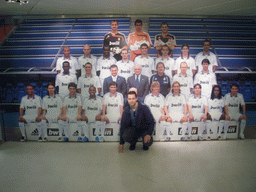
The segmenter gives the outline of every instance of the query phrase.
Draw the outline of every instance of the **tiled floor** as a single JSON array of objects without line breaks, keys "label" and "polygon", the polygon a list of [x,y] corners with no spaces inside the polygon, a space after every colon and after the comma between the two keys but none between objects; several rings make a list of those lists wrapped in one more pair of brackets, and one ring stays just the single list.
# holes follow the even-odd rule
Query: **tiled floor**
[{"label": "tiled floor", "polygon": [[44,143],[32,142],[6,142],[0,146],[0,192],[13,192],[20,191],[24,192],[37,191],[52,191],[56,192],[60,191],[113,192],[131,192],[150,191],[163,192],[167,191],[212,192],[218,191],[229,192],[256,192],[256,140],[248,140],[209,141],[177,142],[155,142],[148,151],[143,151],[141,143],[138,144],[135,151],[128,151],[128,143],[125,147],[126,149],[122,155],[117,152],[118,142],[92,143],[66,143],[48,142]]}]

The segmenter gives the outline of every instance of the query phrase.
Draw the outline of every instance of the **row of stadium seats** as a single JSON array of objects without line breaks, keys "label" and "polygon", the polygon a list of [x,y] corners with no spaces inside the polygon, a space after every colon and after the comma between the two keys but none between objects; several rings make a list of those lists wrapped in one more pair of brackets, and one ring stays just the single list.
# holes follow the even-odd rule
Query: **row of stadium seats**
[{"label": "row of stadium seats", "polygon": [[[4,103],[20,103],[22,97],[26,95],[26,88],[24,84],[25,83],[18,83],[16,87],[14,84],[8,83],[5,87],[1,88],[0,86],[1,98],[1,102]],[[246,81],[241,84],[237,82],[239,86],[239,92],[242,93],[246,102],[251,102],[256,101],[256,84],[252,84],[250,81]],[[43,82],[40,86],[36,83],[32,82],[34,83],[30,83],[34,86],[34,93],[39,96],[43,98],[47,93],[47,82]],[[221,86],[223,95],[230,93],[230,86],[232,82],[224,81],[217,83]]]}]

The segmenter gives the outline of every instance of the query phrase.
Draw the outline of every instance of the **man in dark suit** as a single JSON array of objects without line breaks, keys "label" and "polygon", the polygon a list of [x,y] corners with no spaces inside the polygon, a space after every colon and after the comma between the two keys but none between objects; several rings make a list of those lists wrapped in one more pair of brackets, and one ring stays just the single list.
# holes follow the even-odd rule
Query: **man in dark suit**
[{"label": "man in dark suit", "polygon": [[138,64],[137,63],[134,67],[134,75],[129,77],[127,80],[127,88],[128,90],[133,87],[135,87],[137,89],[138,101],[142,102],[143,104],[145,96],[149,93],[149,80],[147,76],[141,74],[141,70],[142,70],[141,66]]},{"label": "man in dark suit", "polygon": [[111,74],[112,75],[106,78],[105,79],[103,83],[103,90],[104,96],[108,91],[109,93],[109,86],[112,81],[116,82],[117,84],[117,92],[121,93],[125,97],[127,90],[126,82],[125,78],[118,75],[117,76],[118,70],[118,69],[117,65],[113,64],[115,65],[111,65],[110,70]]}]

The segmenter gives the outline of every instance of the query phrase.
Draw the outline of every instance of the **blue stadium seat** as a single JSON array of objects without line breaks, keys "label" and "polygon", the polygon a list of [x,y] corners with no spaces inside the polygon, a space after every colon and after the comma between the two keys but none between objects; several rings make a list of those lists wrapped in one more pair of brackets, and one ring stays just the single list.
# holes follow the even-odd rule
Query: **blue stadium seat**
[{"label": "blue stadium seat", "polygon": [[14,102],[19,103],[21,102],[22,97],[26,95],[26,88],[24,84],[25,83],[18,83],[18,85],[15,89],[15,97]]},{"label": "blue stadium seat", "polygon": [[228,82],[226,81],[222,81],[220,87],[221,85],[222,91],[223,96],[225,96],[228,92],[229,94],[229,89]]},{"label": "blue stadium seat", "polygon": [[3,90],[4,94],[3,102],[4,102],[8,103],[13,102],[14,98],[14,91],[13,84],[10,83],[9,82]]},{"label": "blue stadium seat", "polygon": [[253,87],[250,81],[246,81],[244,85],[243,92],[244,99],[246,102],[250,102],[254,100],[253,97]]},{"label": "blue stadium seat", "polygon": [[40,94],[41,98],[42,98],[47,95],[47,88],[48,82],[43,82],[41,88],[38,90],[40,90]]},{"label": "blue stadium seat", "polygon": [[34,87],[34,94],[40,96],[40,92],[39,88],[35,82],[31,82],[33,83],[29,83]]}]

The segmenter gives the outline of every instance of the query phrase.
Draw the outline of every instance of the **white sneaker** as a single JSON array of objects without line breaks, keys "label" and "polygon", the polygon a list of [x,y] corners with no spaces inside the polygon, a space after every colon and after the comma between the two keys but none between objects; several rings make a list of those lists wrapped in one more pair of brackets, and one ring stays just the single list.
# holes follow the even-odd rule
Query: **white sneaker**
[{"label": "white sneaker", "polygon": [[58,139],[58,142],[62,142],[62,138],[60,136]]},{"label": "white sneaker", "polygon": [[209,140],[207,141],[211,140],[211,138],[209,135],[206,140]]},{"label": "white sneaker", "polygon": [[100,137],[99,141],[102,142],[104,142],[106,140],[102,137]]},{"label": "white sneaker", "polygon": [[222,137],[220,136],[219,135],[217,139],[219,140],[222,140]]},{"label": "white sneaker", "polygon": [[198,140],[201,141],[203,140],[202,136],[198,136]]},{"label": "white sneaker", "polygon": [[241,134],[239,135],[240,139],[245,139],[244,134]]}]

